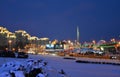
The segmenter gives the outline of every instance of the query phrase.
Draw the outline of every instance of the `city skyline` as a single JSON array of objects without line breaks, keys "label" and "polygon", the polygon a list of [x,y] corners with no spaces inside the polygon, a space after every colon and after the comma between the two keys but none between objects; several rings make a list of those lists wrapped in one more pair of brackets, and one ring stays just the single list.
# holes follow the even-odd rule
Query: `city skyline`
[{"label": "city skyline", "polygon": [[80,42],[88,41],[97,40],[97,41],[101,39],[108,40],[112,38],[114,38],[119,39],[119,35],[120,35],[119,31],[120,27],[120,4],[119,6],[120,1],[118,0],[96,0],[98,1],[91,0],[71,0],[67,1],[61,0],[55,1],[57,0],[53,0],[47,1],[49,0],[44,1],[40,1],[38,0],[34,1],[30,0],[23,0],[19,1],[15,0],[8,1],[10,0],[1,0],[0,3],[0,11],[1,9],[0,16],[0,26],[6,27],[8,29],[12,32],[16,31],[17,30],[24,30],[26,31],[33,36],[42,37],[46,37],[50,38],[50,40],[58,39],[59,40],[65,40],[63,39],[70,40],[76,40],[77,34],[76,29],[77,25],[79,27],[80,37],[79,36]]}]

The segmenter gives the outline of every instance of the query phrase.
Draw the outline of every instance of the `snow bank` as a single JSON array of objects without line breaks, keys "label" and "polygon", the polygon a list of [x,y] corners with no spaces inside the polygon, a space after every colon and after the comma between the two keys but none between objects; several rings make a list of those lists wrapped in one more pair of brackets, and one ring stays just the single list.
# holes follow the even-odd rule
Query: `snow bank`
[{"label": "snow bank", "polygon": [[60,73],[57,71],[57,70],[48,65],[48,62],[45,61],[41,59],[26,59],[28,60],[24,60],[20,62],[16,61],[9,61],[1,65],[0,70],[0,77],[54,77],[52,76],[57,77],[61,77],[62,75],[62,77],[65,75]]}]

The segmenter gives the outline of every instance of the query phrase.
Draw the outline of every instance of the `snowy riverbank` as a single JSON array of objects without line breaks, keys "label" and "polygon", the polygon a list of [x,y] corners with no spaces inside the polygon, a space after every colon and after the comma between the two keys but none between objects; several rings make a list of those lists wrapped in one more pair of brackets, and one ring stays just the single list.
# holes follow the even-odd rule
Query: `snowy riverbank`
[{"label": "snowy riverbank", "polygon": [[[80,63],[76,63],[75,60],[62,59],[64,58],[59,56],[43,55],[30,55],[29,59],[30,58],[35,59],[42,59],[48,62],[48,65],[55,69],[56,70],[64,69],[64,70],[69,76],[70,77],[120,77],[120,67],[118,66],[109,65],[97,64],[90,64]],[[26,60],[26,59],[10,58],[0,58],[0,65],[6,62],[11,61],[20,61],[22,62]]]}]

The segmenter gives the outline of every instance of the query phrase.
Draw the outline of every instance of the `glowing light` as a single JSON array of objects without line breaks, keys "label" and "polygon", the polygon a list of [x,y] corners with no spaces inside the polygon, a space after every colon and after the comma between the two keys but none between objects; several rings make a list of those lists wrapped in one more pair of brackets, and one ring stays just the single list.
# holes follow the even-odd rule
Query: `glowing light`
[{"label": "glowing light", "polygon": [[71,43],[70,39],[69,41],[68,39],[68,43]]},{"label": "glowing light", "polygon": [[12,40],[7,41],[9,42],[10,45],[12,42]]},{"label": "glowing light", "polygon": [[104,51],[104,49],[105,48],[101,47],[101,50]]},{"label": "glowing light", "polygon": [[95,40],[92,41],[94,45],[96,42]]},{"label": "glowing light", "polygon": [[120,44],[120,42],[117,43]]}]

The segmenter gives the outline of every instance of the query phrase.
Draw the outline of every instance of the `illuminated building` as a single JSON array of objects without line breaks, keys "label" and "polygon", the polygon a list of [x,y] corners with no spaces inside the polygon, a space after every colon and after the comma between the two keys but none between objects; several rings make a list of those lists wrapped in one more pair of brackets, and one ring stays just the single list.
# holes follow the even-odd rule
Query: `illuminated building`
[{"label": "illuminated building", "polygon": [[2,27],[0,27],[0,33],[5,34],[3,33],[8,33],[9,32],[6,28]]},{"label": "illuminated building", "polygon": [[15,44],[16,38],[15,33],[13,33],[7,30],[7,28],[1,27],[0,28],[0,36],[1,38],[0,39],[1,43],[0,44],[1,48],[6,49],[10,49],[10,51]]},{"label": "illuminated building", "polygon": [[15,33],[10,32],[7,28],[1,27],[0,28],[0,42],[1,40],[0,45],[1,50],[5,49],[8,50],[9,49],[10,50],[14,50],[25,49],[23,48],[27,49],[25,48],[31,48],[35,49],[37,46],[39,49],[39,46],[43,48],[44,48],[45,45],[49,43],[49,38],[39,38],[35,36],[32,36],[31,38],[30,33],[29,35],[26,31],[22,30],[19,30],[15,31]]},{"label": "illuminated building", "polygon": [[49,42],[49,38],[40,38],[39,40],[39,44],[44,45],[48,44]]}]

